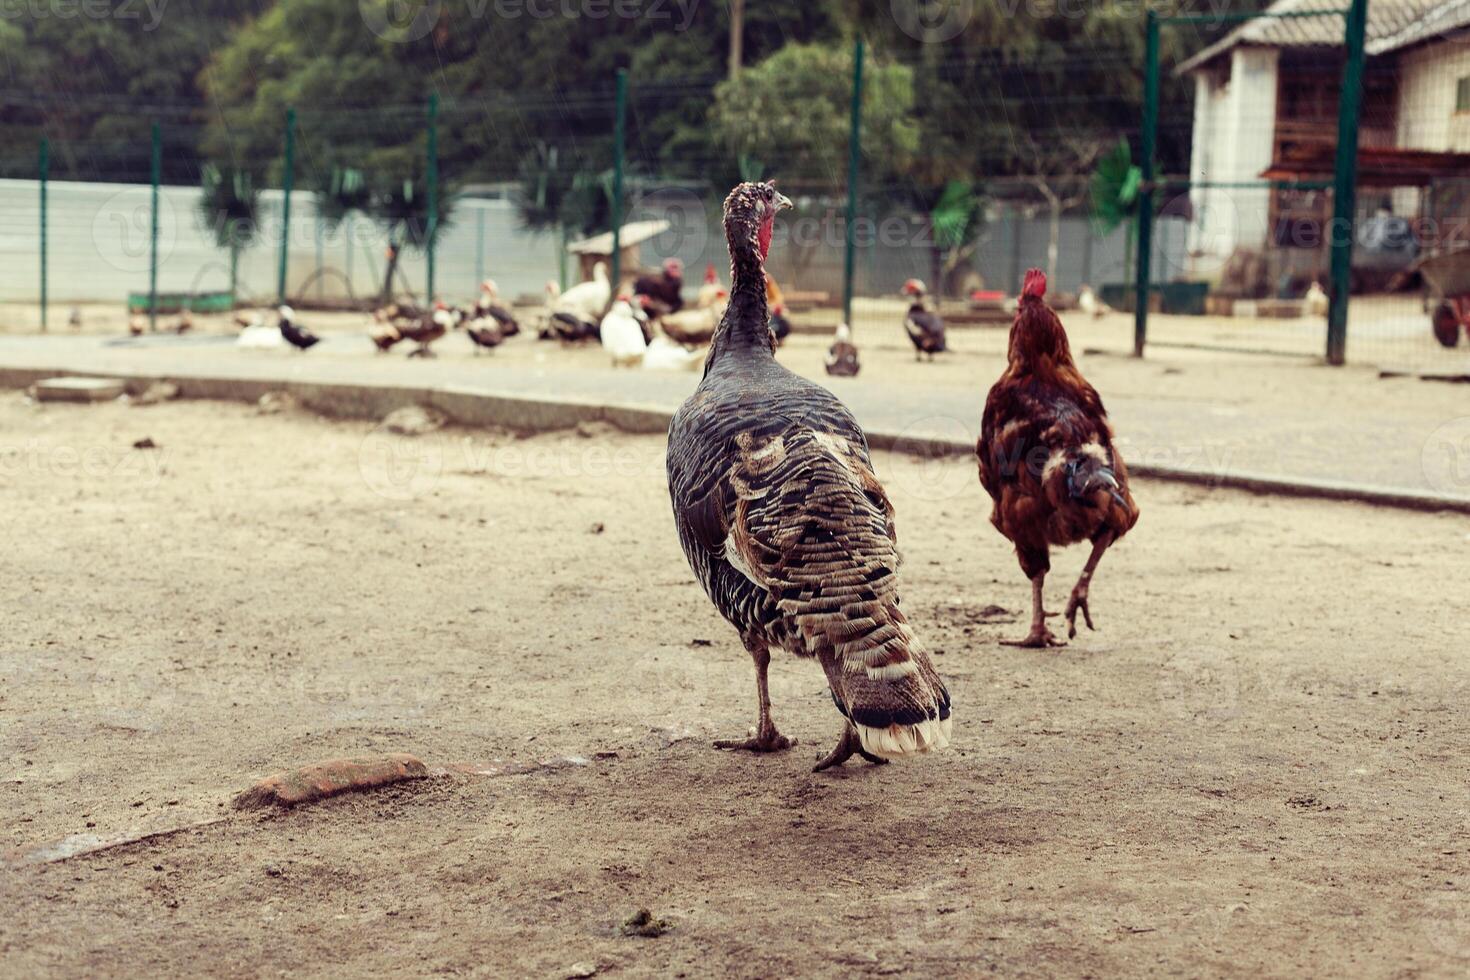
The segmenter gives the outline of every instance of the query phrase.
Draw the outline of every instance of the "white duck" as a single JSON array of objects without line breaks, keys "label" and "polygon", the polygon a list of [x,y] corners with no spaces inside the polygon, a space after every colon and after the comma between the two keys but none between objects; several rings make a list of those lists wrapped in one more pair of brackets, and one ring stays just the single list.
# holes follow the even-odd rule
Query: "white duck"
[{"label": "white duck", "polygon": [[611,296],[611,289],[606,262],[597,262],[594,266],[592,279],[573,286],[551,300],[551,309],[554,319],[559,315],[570,316],[583,323],[598,324],[607,310]]},{"label": "white duck", "polygon": [[705,353],[701,350],[690,350],[662,335],[656,335],[648,345],[641,364],[647,370],[680,371],[694,371],[699,369],[704,361]]},{"label": "white duck", "polygon": [[619,295],[618,299],[601,322],[600,330],[601,344],[610,356],[614,367],[636,367],[643,361],[647,347],[640,318],[641,310],[635,308],[628,293],[624,292]]},{"label": "white duck", "polygon": [[1312,316],[1327,316],[1329,308],[1329,299],[1319,282],[1314,280],[1310,285],[1304,297],[1305,305],[1307,313]]},{"label": "white duck", "polygon": [[255,349],[272,349],[284,345],[284,338],[275,323],[268,323],[264,313],[257,311],[247,321],[237,336],[236,344],[242,348]]}]

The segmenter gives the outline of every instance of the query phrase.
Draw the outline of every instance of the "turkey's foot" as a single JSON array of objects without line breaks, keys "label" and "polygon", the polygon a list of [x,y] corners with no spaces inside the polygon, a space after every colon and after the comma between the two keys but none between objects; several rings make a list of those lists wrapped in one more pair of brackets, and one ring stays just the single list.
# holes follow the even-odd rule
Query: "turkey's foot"
[{"label": "turkey's foot", "polygon": [[798,743],[796,738],[783,735],[773,726],[763,731],[756,730],[748,739],[717,739],[713,744],[715,748],[725,750],[748,751],[758,753],[766,753],[780,751],[793,747]]},{"label": "turkey's foot", "polygon": [[887,764],[888,760],[873,755],[862,748],[860,736],[852,725],[848,723],[845,727],[837,745],[829,754],[821,758],[813,768],[813,772],[819,772],[842,764],[853,755],[857,755],[874,765]]},{"label": "turkey's foot", "polygon": [[1026,637],[1019,640],[1000,640],[1000,645],[1028,648],[1038,648],[1059,647],[1066,646],[1065,642],[1061,640],[1042,624],[1036,624]]}]

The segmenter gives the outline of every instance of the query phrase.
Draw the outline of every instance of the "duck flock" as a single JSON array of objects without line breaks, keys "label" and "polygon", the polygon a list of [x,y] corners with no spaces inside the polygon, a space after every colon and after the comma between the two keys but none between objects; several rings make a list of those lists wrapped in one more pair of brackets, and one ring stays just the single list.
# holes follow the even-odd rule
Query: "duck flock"
[{"label": "duck flock", "polygon": [[[681,371],[699,369],[729,305],[730,293],[710,263],[691,303],[685,299],[683,262],[670,257],[655,271],[645,273],[613,292],[606,262],[594,262],[590,278],[562,291],[555,281],[547,281],[543,305],[527,316],[538,339],[570,345],[601,345],[613,367]],[[406,300],[388,303],[372,311],[368,335],[377,351],[385,354],[406,345],[409,357],[434,357],[434,344],[454,332],[463,331],[477,353],[493,350],[522,331],[521,318],[501,297],[494,279],[485,279],[473,304],[458,306],[439,301],[427,306]],[[258,349],[291,347],[306,352],[322,339],[301,323],[293,307],[283,304],[273,310],[236,315],[239,347]],[[946,351],[944,322],[921,279],[908,279],[900,292],[909,303],[901,324],[919,360]],[[825,364],[828,375],[852,377],[860,372],[860,360],[847,323],[838,324]],[[769,328],[778,347],[790,335],[791,324],[780,286],[767,274],[764,281]],[[185,333],[193,328],[187,309],[163,328],[168,333]],[[135,336],[146,331],[146,320],[134,316],[129,329]]]}]

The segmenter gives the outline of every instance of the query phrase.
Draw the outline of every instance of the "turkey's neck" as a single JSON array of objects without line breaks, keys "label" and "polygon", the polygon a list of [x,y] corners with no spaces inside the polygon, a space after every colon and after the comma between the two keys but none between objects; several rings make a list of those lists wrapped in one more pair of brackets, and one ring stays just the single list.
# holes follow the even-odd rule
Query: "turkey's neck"
[{"label": "turkey's neck", "polygon": [[731,277],[732,287],[728,306],[713,340],[711,360],[726,352],[743,351],[762,351],[770,357],[772,349],[763,260],[756,238],[753,234],[749,238],[731,243],[730,249],[732,262]]}]

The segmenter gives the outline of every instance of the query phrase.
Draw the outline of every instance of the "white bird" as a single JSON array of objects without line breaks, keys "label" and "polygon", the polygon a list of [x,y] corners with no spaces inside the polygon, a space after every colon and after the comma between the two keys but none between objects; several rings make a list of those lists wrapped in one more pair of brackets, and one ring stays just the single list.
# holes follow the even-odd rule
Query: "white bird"
[{"label": "white bird", "polygon": [[1329,298],[1318,282],[1314,280],[1310,285],[1304,297],[1306,310],[1309,315],[1316,316],[1326,316],[1329,309]]},{"label": "white bird", "polygon": [[700,350],[690,350],[661,335],[656,335],[648,345],[642,360],[642,367],[649,370],[678,371],[697,371],[704,361],[704,352]]},{"label": "white bird", "polygon": [[594,266],[592,279],[573,286],[551,301],[552,314],[569,314],[584,322],[599,323],[607,309],[612,295],[606,263],[598,261]]},{"label": "white bird", "polygon": [[601,344],[610,356],[614,367],[636,367],[643,361],[647,347],[640,317],[641,311],[635,308],[626,293],[621,295],[601,322],[600,330]]},{"label": "white bird", "polygon": [[1078,306],[1082,312],[1095,318],[1099,318],[1110,312],[1111,308],[1106,304],[1100,301],[1091,287],[1085,283],[1079,287],[1078,298]]},{"label": "white bird", "polygon": [[265,314],[257,312],[240,331],[236,340],[237,346],[250,349],[272,349],[282,346],[285,341],[276,324],[266,322]]}]

